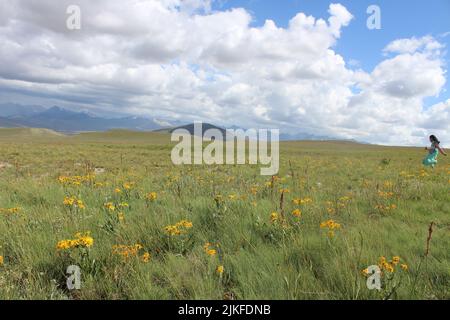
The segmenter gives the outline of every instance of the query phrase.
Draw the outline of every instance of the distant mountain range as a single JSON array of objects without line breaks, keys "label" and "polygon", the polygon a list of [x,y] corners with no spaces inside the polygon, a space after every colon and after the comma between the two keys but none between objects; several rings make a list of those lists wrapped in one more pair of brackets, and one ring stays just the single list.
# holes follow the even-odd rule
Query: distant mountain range
[{"label": "distant mountain range", "polygon": [[5,127],[9,128],[16,127],[21,127],[44,128],[66,133],[71,133],[91,131],[105,131],[113,129],[125,129],[141,131],[150,131],[162,128],[158,121],[139,117],[131,117],[113,118],[109,119],[88,114],[84,112],[74,112],[56,106],[48,109],[37,106],[26,106],[10,104],[4,104],[0,106],[0,127]]},{"label": "distant mountain range", "polygon": [[[320,136],[308,134],[304,134],[300,133],[300,134],[291,135],[289,134],[280,134],[280,141],[296,141],[300,140],[321,141],[328,141],[339,140],[332,137],[324,136]],[[216,129],[221,133],[224,138],[226,138],[226,134],[228,130],[238,130],[240,129],[246,131],[246,129],[234,126],[226,129],[209,123],[203,123],[202,126],[202,133],[201,131],[202,136],[208,137],[207,131],[211,129]],[[185,125],[176,127],[166,128],[155,130],[157,132],[171,133],[178,129],[183,129],[188,131],[190,135],[195,135],[195,129],[194,124]],[[357,142],[352,140],[345,140],[351,142]],[[270,141],[270,134],[268,138]]]},{"label": "distant mountain range", "polygon": [[[95,131],[106,131],[116,129],[122,129],[138,131],[153,131],[170,133],[176,129],[186,129],[192,136],[194,133],[194,124],[183,125],[182,121],[161,121],[140,117],[133,117],[107,118],[94,115],[84,112],[75,112],[56,106],[49,108],[36,105],[23,105],[11,103],[0,104],[0,128],[40,128],[49,129],[63,133],[73,133]],[[336,138],[325,136],[320,136],[302,133],[293,135],[285,134],[281,131],[280,136],[280,140],[286,141],[301,140],[337,140]],[[218,129],[225,137],[226,129],[207,123],[202,123],[203,133],[210,129]],[[240,128],[234,126],[229,128],[235,130]]]},{"label": "distant mountain range", "polygon": [[[190,135],[194,135],[195,133],[195,124],[191,123],[193,124],[189,124],[176,127],[165,128],[157,130],[154,131],[156,132],[167,133],[171,133],[175,131],[180,129],[188,131]],[[221,132],[222,136],[225,137],[226,135],[227,130],[225,129],[212,124],[206,123],[202,123],[202,130],[201,135],[204,136],[208,133],[206,132],[211,129],[215,129]]]}]

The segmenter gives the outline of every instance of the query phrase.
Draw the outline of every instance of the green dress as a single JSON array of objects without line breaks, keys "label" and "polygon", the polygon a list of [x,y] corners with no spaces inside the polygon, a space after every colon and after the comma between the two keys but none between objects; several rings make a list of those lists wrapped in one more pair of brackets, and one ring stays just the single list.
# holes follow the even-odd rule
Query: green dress
[{"label": "green dress", "polygon": [[429,151],[429,153],[427,157],[423,160],[423,164],[426,166],[430,166],[434,167],[437,163],[437,159],[439,152],[435,143],[433,143]]}]

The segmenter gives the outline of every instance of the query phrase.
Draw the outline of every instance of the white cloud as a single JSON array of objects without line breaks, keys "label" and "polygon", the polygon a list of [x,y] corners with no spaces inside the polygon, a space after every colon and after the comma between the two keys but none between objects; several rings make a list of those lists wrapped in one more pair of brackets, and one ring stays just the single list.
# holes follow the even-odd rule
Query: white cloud
[{"label": "white cloud", "polygon": [[390,43],[383,51],[387,53],[389,52],[398,53],[413,53],[419,51],[429,52],[438,51],[443,48],[443,45],[437,41],[431,36],[424,36],[426,37],[418,38],[414,37],[409,39],[398,39]]},{"label": "white cloud", "polygon": [[[144,114],[159,118],[168,117],[185,121],[202,120],[228,125],[270,127],[280,127],[290,132],[305,131],[321,136],[328,135],[387,144],[416,144],[422,142],[423,136],[434,128],[449,139],[448,101],[424,111],[423,102],[426,97],[439,95],[445,84],[446,76],[442,58],[444,46],[431,36],[396,40],[385,47],[385,59],[369,73],[362,70],[353,70],[346,65],[344,58],[334,51],[334,46],[353,17],[343,5],[330,4],[328,18],[322,19],[299,13],[291,19],[287,28],[281,28],[268,19],[262,27],[252,27],[252,14],[241,8],[224,11],[212,11],[210,0],[118,0],[78,1],[82,14],[82,30],[70,31],[65,28],[65,9],[73,1],[27,0],[3,0],[0,5],[0,90],[7,96],[33,96],[38,101],[56,102],[68,106]],[[438,119],[433,122],[430,115]]]}]

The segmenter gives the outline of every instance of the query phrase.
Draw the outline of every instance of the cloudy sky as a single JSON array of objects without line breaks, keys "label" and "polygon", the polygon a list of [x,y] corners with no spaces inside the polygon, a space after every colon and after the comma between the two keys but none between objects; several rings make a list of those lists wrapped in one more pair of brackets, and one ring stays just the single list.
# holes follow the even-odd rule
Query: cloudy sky
[{"label": "cloudy sky", "polygon": [[[428,134],[435,133],[445,144],[450,145],[450,97],[446,71],[448,63],[447,49],[450,44],[450,0],[413,1],[366,1],[272,0],[38,0],[0,0],[0,103],[9,102],[25,104],[58,105],[74,110],[83,110],[103,115],[128,114],[185,121],[201,120],[228,126],[235,125],[250,128],[281,128],[286,132],[299,132],[392,145],[419,145],[424,143]],[[381,30],[369,30],[366,25],[368,5],[377,2],[381,10]],[[67,8],[74,3],[81,8],[81,30],[67,29]]]}]

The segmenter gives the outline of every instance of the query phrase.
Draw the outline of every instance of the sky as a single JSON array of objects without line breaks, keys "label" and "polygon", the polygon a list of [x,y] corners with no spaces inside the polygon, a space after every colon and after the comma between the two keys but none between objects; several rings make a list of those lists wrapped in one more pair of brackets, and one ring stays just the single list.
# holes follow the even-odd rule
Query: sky
[{"label": "sky", "polygon": [[[450,85],[447,78],[450,40],[450,0],[409,1],[403,0],[342,1],[300,0],[54,0],[1,0],[0,5],[0,103],[11,102],[23,104],[57,105],[76,111],[86,111],[105,116],[123,114],[182,121],[205,121],[224,126],[239,126],[247,128],[281,128],[284,133],[304,133],[390,145],[423,145],[431,133],[450,145]],[[80,7],[81,29],[70,30],[67,26],[67,8],[74,3]],[[370,30],[367,26],[369,5],[377,5],[380,10],[381,29]]]}]

